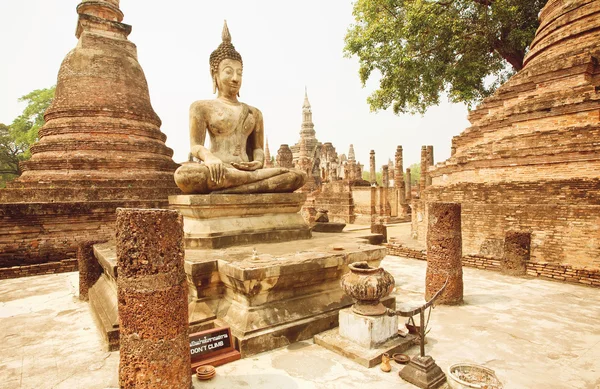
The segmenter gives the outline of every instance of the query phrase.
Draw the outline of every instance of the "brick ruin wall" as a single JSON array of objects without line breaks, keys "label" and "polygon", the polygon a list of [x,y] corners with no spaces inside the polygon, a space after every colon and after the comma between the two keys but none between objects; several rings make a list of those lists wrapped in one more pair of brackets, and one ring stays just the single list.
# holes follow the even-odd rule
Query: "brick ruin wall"
[{"label": "brick ruin wall", "polygon": [[[600,288],[600,270],[595,270],[568,265],[556,264],[544,262],[529,262],[527,265],[527,275],[554,281],[559,281],[580,284]],[[470,267],[485,270],[500,271],[500,260],[498,259],[476,256],[465,255],[461,258],[463,267]],[[387,243],[388,255],[415,259],[427,261],[427,254],[425,250],[417,250],[408,248],[398,243]]]},{"label": "brick ruin wall", "polygon": [[115,212],[117,208],[163,208],[167,206],[167,201],[140,201],[131,200],[127,201],[66,202],[56,203],[0,203],[0,279],[73,271],[77,270],[76,254],[78,242],[93,240],[105,240],[114,239]]},{"label": "brick ruin wall", "polygon": [[[507,231],[523,231],[531,233],[531,262],[542,262],[600,269],[600,179],[580,180],[570,180],[546,182],[516,182],[497,184],[479,184],[475,183],[456,185],[441,188],[431,187],[427,188],[427,201],[452,202],[462,203],[462,212],[463,254],[470,256],[496,258],[502,258],[504,254],[504,238]],[[412,203],[415,214],[413,221],[413,231],[417,232],[418,240],[424,242],[426,238],[427,209],[423,202],[417,200]]]},{"label": "brick ruin wall", "polygon": [[[424,191],[422,198],[411,203],[413,210],[412,227],[413,237],[424,243],[426,239],[427,204],[431,202],[456,202],[462,205],[463,255],[494,260],[502,259],[505,234],[509,231],[531,232],[531,255],[528,270],[552,267],[597,272],[600,268],[600,128],[600,2],[588,0],[550,0],[540,13],[540,26],[526,56],[523,68],[469,114],[470,127],[452,139],[452,157],[430,168],[431,183]],[[554,276],[568,278],[564,269]]]}]

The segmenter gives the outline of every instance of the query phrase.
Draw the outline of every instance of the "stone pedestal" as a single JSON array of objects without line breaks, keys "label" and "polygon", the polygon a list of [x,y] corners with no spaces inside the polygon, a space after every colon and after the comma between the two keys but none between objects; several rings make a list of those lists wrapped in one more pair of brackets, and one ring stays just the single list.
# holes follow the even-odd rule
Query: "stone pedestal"
[{"label": "stone pedestal", "polygon": [[462,254],[461,223],[461,205],[454,203],[429,203],[428,208],[427,256],[426,286],[425,295],[426,300],[431,299],[442,287],[448,277],[448,285],[437,301],[438,304],[459,304],[463,302]]},{"label": "stone pedestal", "polygon": [[384,343],[398,334],[398,320],[397,316],[389,316],[385,315],[377,316],[364,316],[353,312],[352,309],[344,309],[339,312],[339,335],[363,347],[371,349],[376,347]]},{"label": "stone pedestal", "polygon": [[166,388],[179,389],[191,387],[189,338],[188,340],[188,291],[184,267],[184,253],[181,216],[174,211],[158,210],[118,209],[116,243],[118,270],[117,288],[120,331],[120,351],[119,382],[120,388]]},{"label": "stone pedestal", "polygon": [[411,359],[410,363],[399,372],[399,376],[406,381],[420,388],[427,389],[435,389],[440,387],[446,383],[446,377],[441,369],[430,356],[416,356]]},{"label": "stone pedestal", "polygon": [[[379,316],[365,316],[354,313],[350,308],[339,311],[339,327],[319,334],[315,335],[314,342],[319,345],[346,357],[366,367],[371,368],[381,363],[381,358],[384,353],[391,355],[395,353],[403,353],[417,343],[417,337],[409,334],[404,339],[398,335],[398,316],[391,317],[383,315]],[[388,308],[395,309],[395,298],[390,297],[381,301]]]},{"label": "stone pedestal", "polygon": [[169,207],[178,211],[184,216],[184,226],[185,244],[187,248],[218,248],[260,242],[277,242],[301,239],[307,239],[311,237],[310,229],[299,212],[306,199],[306,193],[279,193],[274,194],[227,194],[185,195],[169,196]]},{"label": "stone pedestal", "polygon": [[504,245],[504,257],[501,263],[501,269],[504,274],[515,275],[525,275],[527,263],[530,258],[531,234],[527,232],[520,232],[512,231],[506,233]]},{"label": "stone pedestal", "polygon": [[[260,243],[223,249],[186,249],[185,268],[189,293],[188,318],[190,331],[195,332],[214,327],[229,326],[237,347],[243,357],[285,346],[295,342],[312,338],[316,334],[338,326],[338,310],[351,306],[353,300],[340,289],[340,278],[349,270],[347,265],[365,260],[369,265],[377,267],[388,251],[384,247],[369,245],[361,238],[365,232],[358,231],[339,234],[327,234],[315,233],[312,239],[275,243]],[[117,311],[116,283],[121,276],[117,271],[117,255],[113,244],[107,243],[94,246],[94,253],[103,270],[103,274],[90,290],[90,306],[110,350],[116,350],[118,346],[119,326]],[[168,228],[163,222],[162,228]]]}]

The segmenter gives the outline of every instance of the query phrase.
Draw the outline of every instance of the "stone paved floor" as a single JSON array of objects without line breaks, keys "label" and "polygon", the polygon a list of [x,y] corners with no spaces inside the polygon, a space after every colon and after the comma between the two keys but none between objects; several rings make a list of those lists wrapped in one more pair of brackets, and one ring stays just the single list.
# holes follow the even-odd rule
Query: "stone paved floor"
[{"label": "stone paved floor", "polygon": [[[463,361],[483,364],[495,370],[507,389],[555,389],[574,388],[597,389],[600,385],[600,291],[596,289],[535,279],[516,278],[479,270],[465,268],[465,305],[457,307],[438,306],[434,309],[430,323],[431,331],[426,349],[444,370],[451,364]],[[104,353],[87,305],[76,298],[77,273],[69,273],[0,281],[0,388],[117,388],[118,353]],[[361,388],[414,388],[397,377],[398,365],[393,365],[392,373],[383,373],[377,368],[367,369],[307,341],[218,367],[216,379],[200,383],[194,378],[195,388]],[[416,306],[422,302],[425,262],[388,256],[381,264],[396,277],[397,286],[396,295],[401,308]],[[409,354],[415,355],[419,348],[413,348]]]}]

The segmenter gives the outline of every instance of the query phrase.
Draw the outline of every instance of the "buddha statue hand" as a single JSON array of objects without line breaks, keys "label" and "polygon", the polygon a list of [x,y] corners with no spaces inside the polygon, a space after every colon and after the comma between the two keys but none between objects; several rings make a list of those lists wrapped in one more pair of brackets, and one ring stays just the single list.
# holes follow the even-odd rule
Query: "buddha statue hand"
[{"label": "buddha statue hand", "polygon": [[251,161],[249,162],[238,162],[240,163],[232,162],[231,164],[233,167],[239,170],[250,171],[252,171],[260,169],[263,167],[261,162],[259,161]]},{"label": "buddha statue hand", "polygon": [[205,158],[207,159],[204,162],[208,168],[210,173],[210,178],[214,183],[220,184],[224,177],[225,170],[226,168],[222,161],[216,157],[213,156]]}]

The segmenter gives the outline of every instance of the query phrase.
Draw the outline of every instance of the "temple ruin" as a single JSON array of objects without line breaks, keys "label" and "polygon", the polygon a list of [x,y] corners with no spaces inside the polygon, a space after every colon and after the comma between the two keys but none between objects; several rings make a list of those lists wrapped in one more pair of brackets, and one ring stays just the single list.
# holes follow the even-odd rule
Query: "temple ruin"
[{"label": "temple ruin", "polygon": [[462,204],[462,220],[463,255],[499,262],[504,256],[506,237],[514,233],[530,233],[530,260],[526,266],[528,275],[592,284],[591,274],[600,270],[600,241],[597,234],[600,221],[600,158],[600,122],[600,50],[598,43],[600,36],[600,2],[586,0],[574,1],[550,0],[540,14],[540,25],[524,62],[524,68],[469,114],[471,126],[452,140],[452,157],[433,167],[426,146],[422,151],[421,199],[413,201],[413,232],[420,242],[425,242],[428,207],[431,202],[452,202]]}]

